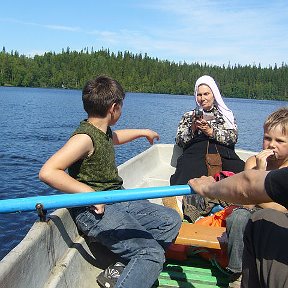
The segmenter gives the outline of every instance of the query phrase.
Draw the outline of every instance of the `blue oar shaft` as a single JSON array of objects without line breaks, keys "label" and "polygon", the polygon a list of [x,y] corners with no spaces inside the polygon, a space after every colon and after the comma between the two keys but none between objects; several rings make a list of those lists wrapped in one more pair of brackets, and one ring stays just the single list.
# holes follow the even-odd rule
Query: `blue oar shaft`
[{"label": "blue oar shaft", "polygon": [[85,206],[96,204],[104,204],[135,200],[159,198],[173,196],[190,194],[195,192],[187,185],[177,185],[175,186],[149,187],[150,188],[139,188],[123,190],[115,190],[96,192],[69,194],[63,194],[47,196],[41,196],[10,199],[0,200],[0,213],[8,213],[29,211],[33,211],[37,208],[34,207],[39,203],[43,205],[43,209],[50,209],[67,208]]}]

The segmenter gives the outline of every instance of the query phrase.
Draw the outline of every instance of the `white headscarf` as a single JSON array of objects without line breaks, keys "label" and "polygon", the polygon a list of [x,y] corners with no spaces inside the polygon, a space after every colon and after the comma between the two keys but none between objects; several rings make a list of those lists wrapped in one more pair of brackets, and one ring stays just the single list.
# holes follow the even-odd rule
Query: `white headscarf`
[{"label": "white headscarf", "polygon": [[234,117],[233,113],[225,104],[223,100],[217,85],[215,81],[212,77],[206,75],[202,76],[196,81],[195,86],[194,92],[196,104],[200,107],[200,105],[197,100],[197,94],[199,85],[204,84],[210,87],[214,96],[216,108],[220,111],[228,125],[229,130],[230,129],[234,129],[235,127]]}]

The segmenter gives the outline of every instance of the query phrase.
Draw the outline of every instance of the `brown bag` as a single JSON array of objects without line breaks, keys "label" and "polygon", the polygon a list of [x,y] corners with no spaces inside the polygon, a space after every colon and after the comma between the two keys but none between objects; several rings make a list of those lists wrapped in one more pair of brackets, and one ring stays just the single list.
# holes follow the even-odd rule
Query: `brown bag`
[{"label": "brown bag", "polygon": [[[203,197],[197,194],[193,195],[185,195],[183,198],[183,210],[184,218],[189,222],[194,223],[200,217],[209,215],[213,208],[219,204],[223,206],[223,207],[227,206],[227,203],[216,199],[211,199],[207,197]],[[223,170],[222,169],[222,161],[216,145],[215,146],[217,153],[213,154],[209,153],[209,140],[207,146],[207,151],[205,157],[206,164],[208,172],[208,176],[213,176]]]},{"label": "brown bag", "polygon": [[208,172],[208,176],[210,176],[214,177],[215,174],[220,172],[221,170],[222,172],[222,162],[221,157],[219,153],[216,144],[215,146],[217,153],[211,154],[209,152],[209,142],[208,140],[207,148],[207,152],[205,158],[207,168]]}]

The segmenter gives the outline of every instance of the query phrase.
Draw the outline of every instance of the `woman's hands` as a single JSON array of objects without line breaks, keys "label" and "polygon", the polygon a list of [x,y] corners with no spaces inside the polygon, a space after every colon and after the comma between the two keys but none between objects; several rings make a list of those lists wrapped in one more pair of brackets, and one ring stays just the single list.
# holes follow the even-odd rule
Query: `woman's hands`
[{"label": "woman's hands", "polygon": [[209,137],[211,137],[213,134],[213,129],[207,121],[203,119],[199,119],[200,120],[196,120],[194,123],[195,130],[198,129],[202,131],[203,133]]}]

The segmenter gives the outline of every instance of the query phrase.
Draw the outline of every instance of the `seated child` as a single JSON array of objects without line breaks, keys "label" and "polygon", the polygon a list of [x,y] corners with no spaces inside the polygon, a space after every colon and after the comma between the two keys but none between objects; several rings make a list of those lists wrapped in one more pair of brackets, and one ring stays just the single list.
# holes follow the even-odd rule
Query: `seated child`
[{"label": "seated child", "polygon": [[[82,97],[84,108],[88,115],[87,119],[82,121],[65,145],[52,156],[43,166],[39,174],[40,179],[55,189],[68,193],[87,193],[95,191],[122,189],[123,180],[119,177],[115,162],[114,145],[126,143],[140,137],[145,137],[152,145],[155,138],[159,140],[159,135],[154,131],[146,129],[128,129],[112,131],[110,127],[116,123],[121,115],[125,94],[120,84],[115,80],[105,76],[100,76],[87,82],[82,93]],[[172,209],[159,205],[151,203],[147,200],[107,204],[96,204],[89,207],[79,207],[71,209],[75,218],[76,225],[85,235],[102,244],[119,256],[121,261],[100,274],[97,280],[101,287],[128,287],[149,288],[153,285],[161,271],[165,260],[165,250],[177,235],[181,225],[181,219],[177,212]],[[64,171],[68,168],[68,174]]]},{"label": "seated child", "polygon": [[[283,107],[269,115],[264,124],[263,149],[260,153],[247,159],[245,166],[245,170],[251,169],[264,170],[271,170],[283,168],[288,166],[288,107]],[[243,207],[236,209],[230,214],[226,220],[226,227],[228,238],[228,247],[229,263],[227,267],[227,270],[236,275],[241,275],[242,269],[242,258],[244,245],[243,240],[243,236],[246,225],[251,215],[255,209],[268,208],[275,209],[283,212],[287,212],[286,208],[276,203],[273,202],[269,203],[265,203],[258,205],[244,205]]]}]

